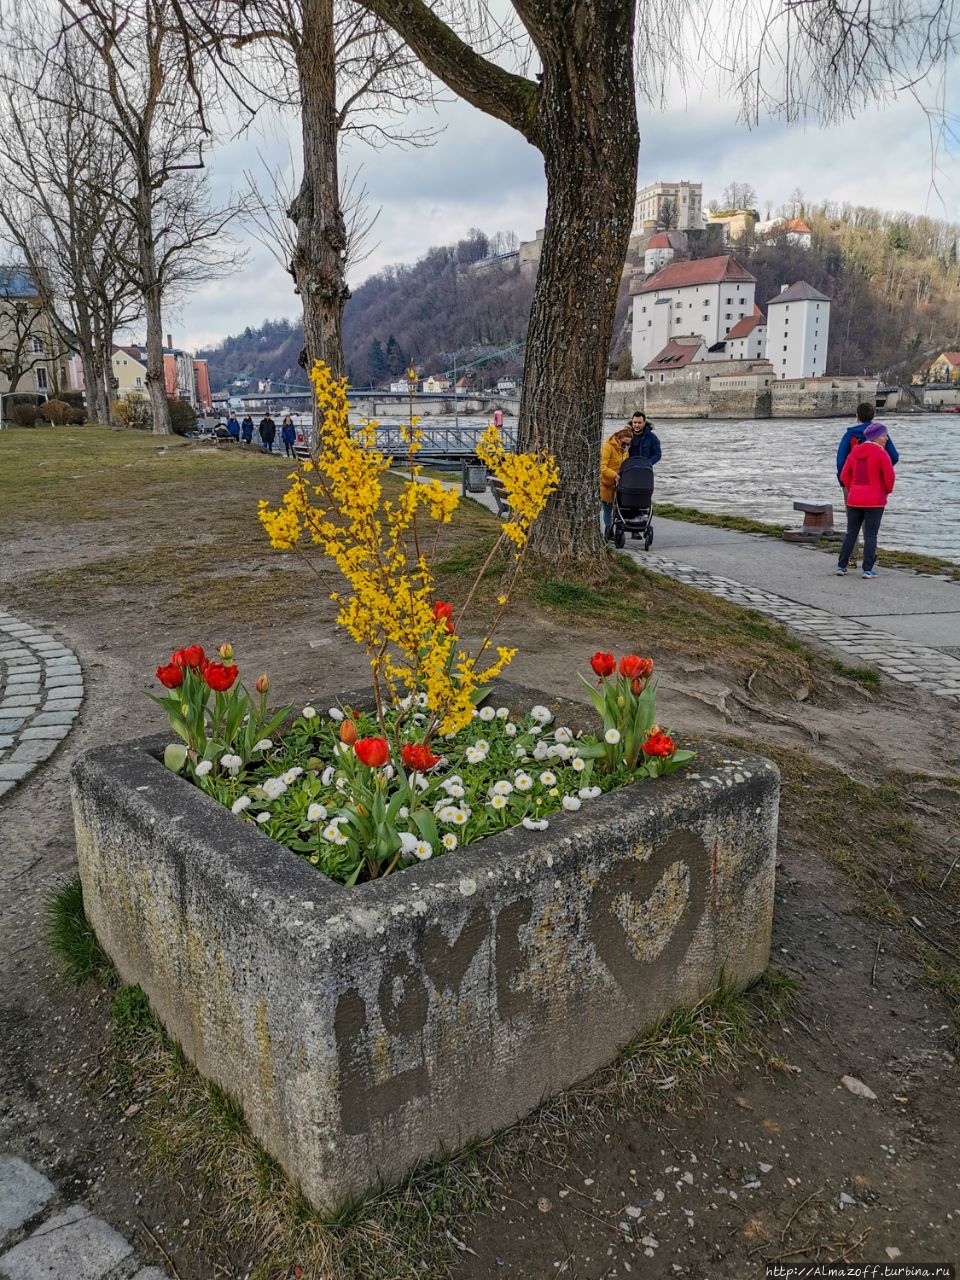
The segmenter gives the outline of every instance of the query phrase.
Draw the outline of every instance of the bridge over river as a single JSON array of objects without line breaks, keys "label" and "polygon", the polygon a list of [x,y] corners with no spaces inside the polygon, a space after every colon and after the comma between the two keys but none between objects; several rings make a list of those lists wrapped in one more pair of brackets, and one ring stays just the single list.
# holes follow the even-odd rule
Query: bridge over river
[{"label": "bridge over river", "polygon": [[[489,425],[489,418],[485,415],[468,422],[446,420],[435,423],[421,421],[419,425],[421,447],[416,457],[419,463],[435,463],[439,462],[457,464],[474,456],[478,442]],[[379,422],[374,430],[376,448],[400,461],[407,456],[408,445],[403,438],[403,424],[398,422]],[[313,429],[305,419],[298,427],[298,437],[295,450],[299,456],[307,456]],[[516,449],[516,418],[504,422],[501,434],[507,449]]]}]

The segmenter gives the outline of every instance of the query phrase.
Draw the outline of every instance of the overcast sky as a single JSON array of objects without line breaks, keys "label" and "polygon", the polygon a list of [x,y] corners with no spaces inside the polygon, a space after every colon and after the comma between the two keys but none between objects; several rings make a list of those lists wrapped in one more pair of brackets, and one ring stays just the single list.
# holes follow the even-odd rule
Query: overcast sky
[{"label": "overcast sky", "polygon": [[[768,200],[779,206],[797,186],[812,203],[830,199],[960,221],[960,174],[955,150],[932,141],[927,116],[910,96],[826,130],[767,121],[750,130],[737,121],[736,105],[710,96],[675,104],[663,112],[641,111],[641,145],[638,183],[684,179],[703,183],[704,204],[717,197],[732,179],[754,185],[762,212]],[[515,131],[460,101],[444,104],[430,122],[443,127],[432,146],[422,149],[350,147],[346,159],[351,168],[361,167],[372,205],[381,210],[373,236],[377,248],[351,276],[353,286],[388,264],[415,261],[434,245],[454,242],[474,226],[490,233],[508,229],[529,240],[544,223],[545,187],[541,157]],[[290,278],[249,234],[241,237],[250,252],[246,267],[231,278],[201,290],[168,319],[175,343],[191,350],[268,319],[297,316],[299,309]],[[221,191],[241,182],[244,170],[258,167],[258,150],[284,159],[288,146],[279,134],[236,140],[221,150],[214,163],[215,184]]]}]

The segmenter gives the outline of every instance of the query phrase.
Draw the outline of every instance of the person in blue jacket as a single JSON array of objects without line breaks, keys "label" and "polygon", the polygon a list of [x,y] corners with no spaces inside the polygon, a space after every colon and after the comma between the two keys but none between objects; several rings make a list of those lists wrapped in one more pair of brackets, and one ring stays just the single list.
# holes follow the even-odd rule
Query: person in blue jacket
[{"label": "person in blue jacket", "polygon": [[[874,420],[875,406],[868,402],[862,402],[857,409],[857,424],[847,428],[839,443],[836,460],[837,479],[840,484],[840,475],[848,456],[855,444],[863,442],[865,428]],[[894,467],[899,460],[899,453],[888,434],[885,449]]]},{"label": "person in blue jacket", "polygon": [[296,439],[296,429],[290,415],[286,415],[283,419],[281,429],[281,440],[284,446],[286,456],[291,457],[295,456],[293,450],[293,446]]},{"label": "person in blue jacket", "polygon": [[244,444],[251,445],[254,429],[254,424],[251,416],[246,415],[242,421],[241,426],[242,439]]},{"label": "person in blue jacket", "polygon": [[239,442],[240,436],[240,425],[234,413],[231,412],[226,422],[227,431],[230,437]]},{"label": "person in blue jacket", "polygon": [[641,457],[650,462],[651,466],[655,465],[660,459],[662,455],[661,445],[659,439],[652,429],[652,424],[646,420],[646,415],[641,411],[635,411],[631,419],[630,425],[634,433],[628,452],[630,457]]}]

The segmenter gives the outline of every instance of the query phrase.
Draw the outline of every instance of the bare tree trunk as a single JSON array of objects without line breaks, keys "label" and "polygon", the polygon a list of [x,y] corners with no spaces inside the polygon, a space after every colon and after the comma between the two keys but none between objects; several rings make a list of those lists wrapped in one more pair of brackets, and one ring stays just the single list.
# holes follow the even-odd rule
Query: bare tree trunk
[{"label": "bare tree trunk", "polygon": [[146,325],[146,383],[151,405],[154,434],[169,435],[172,430],[169,406],[167,399],[163,353],[163,337],[161,303],[161,284],[157,267],[153,222],[152,194],[149,179],[141,176],[138,206],[138,252]]},{"label": "bare tree trunk", "polygon": [[548,192],[546,227],[527,336],[519,432],[521,449],[549,449],[557,458],[562,484],[534,531],[533,549],[561,563],[600,550],[598,477],[606,379],[618,290],[633,220],[639,135],[634,104],[631,7],[616,0],[602,0],[580,10],[580,39],[575,48],[545,50],[536,140],[544,155]]},{"label": "bare tree trunk", "polygon": [[343,309],[349,294],[344,275],[348,237],[340,203],[337,146],[338,135],[333,0],[303,0],[303,35],[296,52],[301,99],[303,177],[300,190],[288,213],[298,232],[291,268],[303,306],[304,348],[299,361],[308,371],[316,359],[324,360],[338,378],[344,371],[342,332]]}]

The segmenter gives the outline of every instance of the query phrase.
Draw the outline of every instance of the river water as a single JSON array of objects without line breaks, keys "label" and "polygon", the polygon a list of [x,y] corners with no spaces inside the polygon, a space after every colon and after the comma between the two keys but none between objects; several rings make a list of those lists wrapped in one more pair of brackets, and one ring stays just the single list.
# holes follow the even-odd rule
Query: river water
[{"label": "river water", "polygon": [[[665,419],[654,424],[664,452],[656,468],[656,500],[713,512],[735,514],[778,524],[802,524],[803,516],[793,510],[793,501],[833,502],[837,528],[845,528],[842,494],[836,481],[835,450],[848,421],[842,419],[713,421]],[[960,564],[960,414],[883,416],[900,454],[895,487],[882,521],[881,546],[934,555]],[[423,429],[453,425],[453,418],[422,419]],[[460,425],[482,425],[482,418],[460,417]],[[607,420],[606,435],[618,427],[622,420]]]}]

